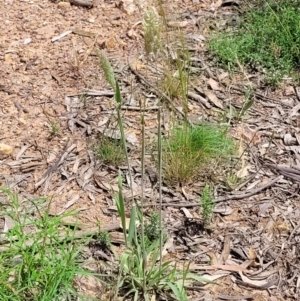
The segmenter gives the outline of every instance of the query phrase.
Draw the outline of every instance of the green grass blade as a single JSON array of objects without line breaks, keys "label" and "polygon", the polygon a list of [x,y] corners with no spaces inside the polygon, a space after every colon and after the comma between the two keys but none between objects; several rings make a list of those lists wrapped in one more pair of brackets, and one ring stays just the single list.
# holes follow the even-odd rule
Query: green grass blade
[{"label": "green grass blade", "polygon": [[119,170],[118,181],[118,190],[119,188],[118,196],[119,197],[115,198],[117,209],[121,219],[121,223],[122,225],[125,243],[126,247],[128,245],[127,238],[126,223],[125,204],[122,189],[122,176],[120,171]]},{"label": "green grass blade", "polygon": [[118,82],[116,80],[115,85],[115,99],[118,104],[121,105],[122,101],[122,98]]},{"label": "green grass blade", "polygon": [[187,273],[186,275],[186,279],[192,279],[198,281],[202,283],[215,283],[215,282],[205,279],[205,277],[197,275],[193,273]]},{"label": "green grass blade", "polygon": [[132,208],[131,212],[129,228],[128,233],[128,243],[130,244],[134,244],[138,243],[136,241],[136,205],[133,205]]},{"label": "green grass blade", "polygon": [[240,116],[243,116],[247,110],[248,110],[252,107],[254,103],[254,99],[250,99],[243,107],[240,113]]}]

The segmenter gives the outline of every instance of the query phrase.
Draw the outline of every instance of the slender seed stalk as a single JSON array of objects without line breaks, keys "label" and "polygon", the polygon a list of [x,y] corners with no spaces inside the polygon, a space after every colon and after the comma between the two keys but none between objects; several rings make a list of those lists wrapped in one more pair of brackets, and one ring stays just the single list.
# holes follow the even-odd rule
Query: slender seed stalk
[{"label": "slender seed stalk", "polygon": [[100,58],[100,64],[103,71],[106,79],[107,81],[111,86],[115,92],[115,99],[117,106],[117,111],[118,123],[121,135],[121,139],[125,154],[126,158],[126,161],[128,168],[130,184],[129,184],[131,191],[132,201],[133,203],[133,184],[131,172],[131,167],[127,150],[126,138],[121,114],[122,106],[122,98],[118,82],[115,78],[114,72],[112,67],[108,59],[104,53],[99,50],[97,50],[98,57]]},{"label": "slender seed stalk", "polygon": [[159,193],[159,219],[160,239],[160,269],[162,265],[162,255],[163,241],[162,222],[162,148],[161,129],[161,107],[159,107],[158,112],[158,173]]},{"label": "slender seed stalk", "polygon": [[147,285],[146,280],[147,258],[147,254],[145,248],[145,237],[144,216],[144,207],[143,209],[144,201],[144,185],[145,165],[145,124],[144,115],[145,114],[141,113],[141,117],[142,137],[142,147],[141,168],[141,217],[141,235],[142,239],[141,239],[143,258],[143,283],[144,291],[146,291],[146,287]]}]

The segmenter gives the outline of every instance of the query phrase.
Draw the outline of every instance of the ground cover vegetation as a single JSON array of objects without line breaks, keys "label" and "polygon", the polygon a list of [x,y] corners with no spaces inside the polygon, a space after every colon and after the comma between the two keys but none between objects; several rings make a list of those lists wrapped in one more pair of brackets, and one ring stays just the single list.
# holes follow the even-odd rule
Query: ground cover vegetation
[{"label": "ground cover vegetation", "polygon": [[[56,219],[50,218],[47,210],[40,212],[40,217],[22,220],[18,215],[19,203],[17,195],[7,190],[6,192],[12,200],[11,208],[8,212],[17,223],[6,239],[10,242],[10,247],[1,254],[3,287],[0,291],[3,300],[53,300],[77,294],[72,284],[78,274],[93,275],[83,269],[78,262],[80,253],[78,245],[72,237],[75,231],[68,230],[69,239],[60,243],[60,222],[63,217]],[[119,192],[114,195],[122,225],[126,249],[120,257],[120,267],[117,271],[116,297],[120,294],[124,297],[131,296],[135,299],[151,300],[156,294],[179,300],[188,300],[185,287],[190,284],[191,280],[203,283],[208,282],[202,277],[189,271],[189,265],[179,268],[170,261],[163,261],[162,255],[163,244],[166,238],[163,228],[161,216],[162,208],[159,213],[153,214],[148,222],[145,221],[143,209],[143,191],[141,197],[141,204],[132,206],[128,231],[126,227],[125,203],[122,191],[122,177],[120,173],[119,178]],[[194,128],[186,124],[174,127],[169,137],[161,139],[161,132],[158,136],[158,155],[159,185],[162,186],[162,178],[172,184],[191,181],[205,163],[214,157],[231,153],[233,143],[226,136],[226,129],[222,129],[218,126],[204,124]],[[115,78],[113,69],[104,53],[98,51],[101,66],[107,81],[115,92],[115,98],[118,124],[121,135],[120,143],[103,135],[95,145],[93,149],[98,159],[104,163],[119,165],[125,158],[130,171],[130,167],[123,122],[121,114],[122,100],[118,82]],[[188,80],[188,65],[187,56],[182,54],[184,49],[180,49],[181,54],[170,65],[172,73],[166,71],[164,87],[167,94],[172,98],[180,98],[186,107],[186,99]],[[163,23],[154,8],[146,12],[143,22],[146,56],[158,53],[162,46],[161,33]],[[207,222],[212,213],[208,192],[205,190],[202,199],[204,217]],[[106,232],[100,232],[97,239],[106,248],[110,248],[110,241]],[[142,158],[142,175],[144,172],[145,142],[143,137]],[[32,234],[25,233],[28,227],[35,227],[36,231]],[[56,135],[57,130],[51,122],[51,135]],[[144,133],[143,116],[141,112],[141,128]],[[137,220],[142,227],[136,228]],[[107,275],[111,280],[113,275]],[[157,124],[160,128],[160,119]],[[18,242],[16,246],[14,239]],[[28,241],[32,242],[29,246]]]},{"label": "ground cover vegetation", "polygon": [[5,216],[6,222],[9,232],[2,234],[1,243],[6,245],[0,248],[0,299],[4,301],[9,301],[14,300],[18,301],[31,300],[38,301],[63,300],[69,300],[73,296],[84,297],[75,291],[74,282],[77,276],[91,274],[80,262],[80,254],[83,246],[87,244],[88,240],[86,238],[76,241],[74,237],[75,229],[64,227],[62,220],[73,213],[64,214],[59,217],[50,217],[46,199],[41,199],[31,200],[25,203],[18,198],[18,195],[7,189],[4,189],[0,192],[8,198],[7,206],[3,206],[0,212],[1,216]]},{"label": "ground cover vegetation", "polygon": [[[214,159],[220,162],[235,153],[236,149],[234,142],[228,135],[228,126],[203,122],[197,125],[191,125],[188,120],[187,90],[191,79],[189,67],[190,60],[182,34],[178,39],[174,57],[163,57],[164,50],[162,40],[166,31],[164,13],[158,14],[155,8],[146,11],[143,21],[144,38],[146,61],[164,59],[160,63],[165,66],[164,79],[161,86],[165,93],[174,103],[163,104],[162,99],[158,102],[156,156],[152,163],[157,168],[158,180],[158,212],[153,213],[147,219],[144,204],[145,176],[145,133],[144,104],[140,101],[140,130],[142,134],[141,152],[141,179],[140,196],[134,197],[129,153],[122,114],[123,102],[119,85],[114,70],[104,52],[97,49],[101,70],[114,92],[114,104],[120,136],[118,140],[105,136],[105,131],[92,147],[98,161],[118,167],[125,162],[128,170],[127,184],[131,191],[131,196],[124,196],[124,173],[119,172],[117,189],[111,191],[121,223],[125,248],[118,254],[114,253],[118,263],[106,273],[99,274],[88,271],[82,264],[81,247],[87,245],[91,237],[81,240],[75,239],[76,223],[71,227],[63,227],[61,219],[74,213],[51,218],[47,207],[40,206],[45,200],[31,200],[32,207],[38,214],[33,216],[28,208],[20,215],[23,209],[17,195],[8,190],[3,190],[10,200],[10,204],[1,212],[1,216],[8,216],[16,223],[2,238],[7,241],[9,247],[0,249],[0,296],[1,300],[71,300],[75,296],[82,300],[88,300],[76,291],[75,280],[78,275],[90,276],[102,282],[115,300],[120,296],[125,300],[155,300],[159,299],[188,301],[188,292],[193,283],[203,284],[210,282],[199,274],[190,272],[189,263],[179,264],[170,260],[164,260],[163,248],[168,236],[164,228],[162,217],[162,187],[163,183],[170,187],[181,187],[194,181]],[[230,68],[243,64],[253,67],[265,69],[269,81],[274,83],[299,65],[298,37],[300,33],[297,1],[284,1],[280,3],[274,2],[265,2],[263,11],[253,11],[247,14],[237,31],[228,35],[218,35],[212,39],[209,49],[217,56],[222,64]],[[208,182],[199,193],[199,205],[204,227],[208,227],[211,221],[214,207],[213,186]],[[172,128],[166,133],[162,133],[161,113],[166,107],[173,113]],[[99,233],[95,237],[106,250],[111,248],[110,235],[99,227]],[[240,122],[244,114],[254,104],[251,99],[245,103],[236,119]],[[175,107],[176,102],[180,103],[183,113],[179,121]],[[51,135],[55,137],[60,129],[51,124]],[[68,239],[60,239],[62,230]],[[284,31],[284,37],[278,34]],[[270,26],[262,26],[265,22]],[[130,218],[128,225],[128,210]]]},{"label": "ground cover vegetation", "polygon": [[299,0],[291,0],[275,1],[269,0],[267,1],[258,1],[255,8],[250,10],[240,17],[236,24],[230,26],[230,29],[216,34],[211,40],[209,44],[209,50],[216,55],[219,63],[224,67],[231,69],[242,65],[262,71],[266,75],[265,79],[269,83],[278,85],[284,76],[292,76],[298,81],[298,75],[297,71],[300,65],[299,55],[300,53],[300,15]]}]

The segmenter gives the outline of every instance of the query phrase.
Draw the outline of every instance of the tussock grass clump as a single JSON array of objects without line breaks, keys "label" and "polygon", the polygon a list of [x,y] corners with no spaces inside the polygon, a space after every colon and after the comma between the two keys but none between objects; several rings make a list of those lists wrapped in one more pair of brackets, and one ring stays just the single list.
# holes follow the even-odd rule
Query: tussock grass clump
[{"label": "tussock grass clump", "polygon": [[222,33],[218,34],[210,41],[209,48],[212,53],[216,55],[221,63],[229,68],[236,67],[240,64],[260,69],[264,69],[267,74],[267,80],[272,84],[276,84],[285,75],[289,74],[292,70],[300,67],[300,0],[291,0],[273,1],[264,1],[263,7],[252,10],[244,15],[240,20],[238,28],[229,33]]},{"label": "tussock grass clump", "polygon": [[163,160],[164,164],[164,177],[165,181],[172,185],[178,185],[185,184],[192,180],[200,172],[202,167],[209,163],[210,160],[217,158],[225,157],[232,153],[234,149],[233,141],[227,136],[227,129],[216,125],[203,124],[198,126],[192,127],[188,125],[184,125],[183,127],[175,127],[172,131],[169,137],[165,139],[164,144]]},{"label": "tussock grass clump", "polygon": [[115,165],[121,164],[125,159],[125,155],[124,150],[122,146],[122,143],[118,140],[114,140],[110,138],[103,135],[103,136],[100,137],[98,141],[94,144],[93,149],[96,156],[100,161],[106,164],[110,164]]}]

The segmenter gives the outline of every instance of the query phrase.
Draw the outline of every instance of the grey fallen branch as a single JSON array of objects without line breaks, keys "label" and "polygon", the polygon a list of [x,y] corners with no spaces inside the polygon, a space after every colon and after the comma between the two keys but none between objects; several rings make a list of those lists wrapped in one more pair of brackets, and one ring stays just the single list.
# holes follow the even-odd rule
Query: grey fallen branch
[{"label": "grey fallen branch", "polygon": [[300,170],[298,166],[277,165],[272,164],[269,164],[267,165],[275,169],[282,175],[286,177],[294,180],[300,182]]},{"label": "grey fallen branch", "polygon": [[222,202],[230,200],[237,200],[247,198],[257,194],[258,193],[270,187],[276,183],[277,182],[283,179],[283,176],[279,176],[266,183],[266,184],[256,188],[243,193],[238,193],[216,198],[214,201],[216,203]]},{"label": "grey fallen branch", "polygon": [[[251,197],[252,196],[270,187],[276,183],[277,182],[283,179],[282,175],[273,179],[264,185],[248,191],[246,192],[241,192],[224,196],[220,197],[217,197],[214,201],[215,203],[226,202],[224,201],[234,200],[238,200]],[[188,208],[189,207],[194,207],[199,206],[199,203],[196,203],[192,202],[188,203],[183,202],[181,203],[166,203],[162,204],[162,206],[167,207],[178,207],[176,208],[184,207]],[[146,206],[153,206],[153,203],[147,203],[143,205]]]},{"label": "grey fallen branch", "polygon": [[46,172],[43,176],[41,180],[35,184],[35,189],[36,189],[42,185],[46,180],[48,180],[52,173],[54,173],[64,161],[69,154],[70,153],[76,148],[76,144],[72,144],[72,145],[68,147],[68,143],[67,143],[60,157]]},{"label": "grey fallen branch", "polygon": [[190,90],[187,94],[188,97],[200,102],[201,103],[207,108],[209,108],[207,109],[211,108],[211,106],[207,100],[208,99],[206,99],[200,95],[193,92],[190,92]]},{"label": "grey fallen branch", "polygon": [[74,5],[85,7],[93,7],[93,0],[70,0],[70,3]]}]

